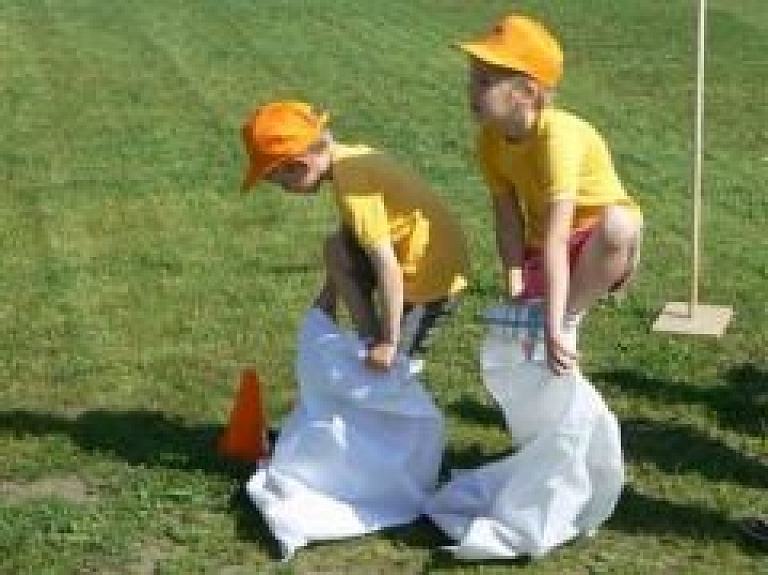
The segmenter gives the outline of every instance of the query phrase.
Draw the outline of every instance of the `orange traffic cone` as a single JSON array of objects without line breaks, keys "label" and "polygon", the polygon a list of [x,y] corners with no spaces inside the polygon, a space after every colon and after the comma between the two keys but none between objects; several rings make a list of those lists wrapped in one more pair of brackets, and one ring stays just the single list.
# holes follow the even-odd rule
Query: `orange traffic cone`
[{"label": "orange traffic cone", "polygon": [[258,463],[268,458],[269,454],[268,431],[268,424],[261,394],[261,387],[257,373],[252,369],[243,369],[240,378],[240,387],[230,417],[227,429],[218,439],[218,451],[222,455],[250,463]]}]

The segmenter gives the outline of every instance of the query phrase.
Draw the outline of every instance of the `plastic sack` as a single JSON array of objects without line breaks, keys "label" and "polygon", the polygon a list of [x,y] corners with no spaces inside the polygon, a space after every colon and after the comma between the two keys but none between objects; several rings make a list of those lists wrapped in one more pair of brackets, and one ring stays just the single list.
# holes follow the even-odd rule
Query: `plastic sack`
[{"label": "plastic sack", "polygon": [[306,315],[300,331],[297,367],[299,398],[295,409],[284,422],[269,463],[253,475],[246,486],[248,495],[263,515],[286,558],[310,542],[358,536],[378,529],[410,522],[423,514],[425,504],[435,489],[444,446],[442,416],[421,384],[410,371],[408,359],[400,356],[389,373],[375,373],[363,365],[364,348],[354,334],[344,333],[321,311],[313,308]]},{"label": "plastic sack", "polygon": [[539,557],[578,535],[590,535],[612,514],[625,481],[618,423],[590,383],[579,372],[557,377],[546,367],[546,354],[542,334],[516,324],[511,328],[495,325],[487,336],[482,350],[482,372],[486,386],[502,410],[510,434],[519,448],[514,454],[474,470],[459,471],[435,495],[428,505],[428,513],[435,523],[458,543],[448,548],[456,557],[479,560],[522,556]]}]

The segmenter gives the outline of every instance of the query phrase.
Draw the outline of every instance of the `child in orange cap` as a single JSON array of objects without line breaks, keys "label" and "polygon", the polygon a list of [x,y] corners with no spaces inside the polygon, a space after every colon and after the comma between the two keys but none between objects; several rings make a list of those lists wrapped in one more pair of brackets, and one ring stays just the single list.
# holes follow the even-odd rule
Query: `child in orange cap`
[{"label": "child in orange cap", "polygon": [[[261,180],[269,180],[291,193],[314,194],[323,182],[328,182],[339,211],[341,226],[325,241],[324,256],[327,278],[315,304],[335,318],[337,299],[341,299],[362,338],[369,342],[368,365],[375,369],[389,369],[398,350],[410,356],[423,350],[425,339],[438,317],[451,311],[458,295],[465,288],[468,262],[464,236],[458,222],[435,193],[411,171],[397,164],[385,154],[363,145],[349,146],[336,142],[326,127],[327,117],[316,113],[309,105],[299,102],[274,102],[258,108],[243,125],[242,136],[250,162],[243,186],[245,191]],[[378,293],[378,311],[374,291]]]},{"label": "child in orange cap", "polygon": [[641,211],[622,186],[603,138],[589,123],[552,105],[553,91],[561,78],[563,58],[559,43],[541,24],[519,14],[502,18],[485,36],[459,46],[470,57],[469,94],[471,110],[479,124],[476,154],[492,196],[497,240],[508,297],[517,300],[543,299],[548,364],[555,373],[565,373],[577,364],[576,335],[581,314],[600,297],[627,284],[636,264],[642,225]]}]

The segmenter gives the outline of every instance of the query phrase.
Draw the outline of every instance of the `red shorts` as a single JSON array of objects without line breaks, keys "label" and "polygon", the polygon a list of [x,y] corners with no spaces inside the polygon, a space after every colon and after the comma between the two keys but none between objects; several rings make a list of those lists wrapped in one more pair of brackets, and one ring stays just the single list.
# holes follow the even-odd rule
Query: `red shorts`
[{"label": "red shorts", "polygon": [[[521,295],[521,299],[540,299],[547,296],[547,283],[543,249],[525,247],[523,269],[522,270],[524,289]],[[596,225],[572,232],[568,242],[568,252],[569,272],[572,273],[586,244],[596,229]],[[624,283],[626,278],[621,278],[613,288],[617,289]]]}]

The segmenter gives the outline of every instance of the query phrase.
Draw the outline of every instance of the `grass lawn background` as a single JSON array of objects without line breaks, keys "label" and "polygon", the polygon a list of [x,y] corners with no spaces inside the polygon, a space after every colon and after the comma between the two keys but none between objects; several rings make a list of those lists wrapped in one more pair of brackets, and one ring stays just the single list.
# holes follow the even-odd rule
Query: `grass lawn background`
[{"label": "grass lawn background", "polygon": [[[484,330],[472,318],[500,296],[488,196],[473,163],[465,87],[466,60],[451,44],[479,33],[511,5],[495,0],[312,0],[173,0],[106,2],[91,0],[4,0],[0,5],[0,242],[0,399],[0,573],[247,573],[508,572],[510,563],[463,564],[432,553],[445,540],[427,523],[303,550],[290,565],[278,565],[269,533],[238,492],[249,471],[217,459],[211,444],[227,419],[240,367],[253,364],[263,376],[275,422],[292,407],[296,392],[292,369],[297,324],[322,279],[320,243],[335,222],[330,198],[296,199],[267,188],[245,197],[238,192],[244,166],[238,125],[255,103],[282,97],[303,98],[329,109],[338,139],[385,147],[418,169],[461,216],[472,246],[473,282],[457,319],[437,338],[429,358],[426,381],[447,418],[446,468],[490,462],[509,450],[509,439],[478,375],[478,350]],[[533,573],[768,573],[768,555],[738,537],[733,517],[768,510],[768,298],[768,243],[767,236],[768,124],[765,53],[768,48],[768,8],[762,0],[710,0],[705,121],[702,302],[733,306],[736,315],[723,340],[654,334],[648,329],[664,302],[688,298],[690,218],[690,157],[695,21],[694,2],[527,1],[514,6],[549,23],[565,43],[566,71],[558,102],[594,122],[610,143],[619,172],[647,214],[642,266],[633,290],[621,305],[603,305],[589,314],[582,334],[584,369],[621,420],[629,482],[617,511],[594,540],[566,546],[542,561],[513,568]]]}]

